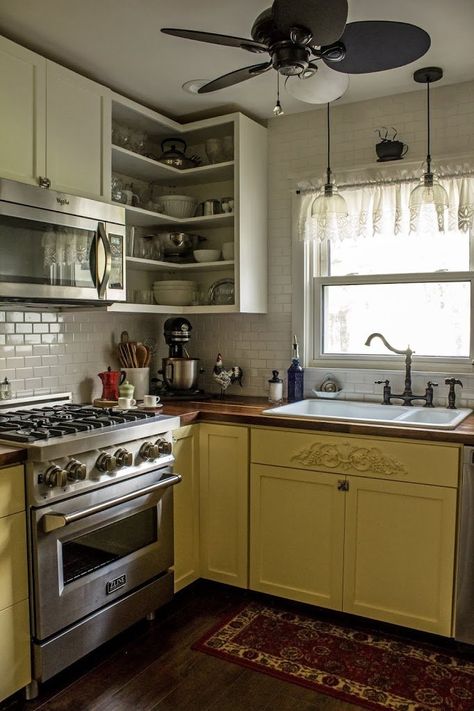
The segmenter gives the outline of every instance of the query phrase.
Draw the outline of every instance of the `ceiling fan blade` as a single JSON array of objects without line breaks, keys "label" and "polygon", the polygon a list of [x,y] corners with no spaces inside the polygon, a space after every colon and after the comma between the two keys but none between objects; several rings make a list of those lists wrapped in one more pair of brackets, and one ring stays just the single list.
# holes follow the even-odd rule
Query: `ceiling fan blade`
[{"label": "ceiling fan blade", "polygon": [[342,96],[349,86],[349,78],[347,74],[340,73],[336,73],[322,62],[318,62],[317,70],[312,76],[305,78],[300,78],[297,76],[288,76],[285,82],[285,87],[289,94],[300,101],[312,104],[324,104],[333,102]]},{"label": "ceiling fan blade", "polygon": [[312,45],[326,45],[337,41],[341,36],[347,21],[348,7],[348,0],[297,0],[273,0],[273,16],[276,27],[285,34],[289,34],[291,28],[296,26],[307,28],[313,34]]},{"label": "ceiling fan blade", "polygon": [[336,63],[324,58],[325,63],[336,71],[351,74],[369,73],[382,71],[406,65],[423,56],[429,49],[431,42],[430,37],[426,31],[412,24],[388,21],[363,21],[348,23],[340,40],[346,48],[346,57]]},{"label": "ceiling fan blade", "polygon": [[236,84],[266,72],[273,65],[269,62],[242,68],[224,75],[210,82],[199,89],[197,93],[201,94],[208,93],[232,86]]},{"label": "ceiling fan blade", "polygon": [[269,49],[263,44],[250,39],[241,38],[233,36],[195,30],[180,29],[172,28],[162,28],[161,32],[170,35],[193,40],[214,44],[241,48],[256,53],[265,52]]}]

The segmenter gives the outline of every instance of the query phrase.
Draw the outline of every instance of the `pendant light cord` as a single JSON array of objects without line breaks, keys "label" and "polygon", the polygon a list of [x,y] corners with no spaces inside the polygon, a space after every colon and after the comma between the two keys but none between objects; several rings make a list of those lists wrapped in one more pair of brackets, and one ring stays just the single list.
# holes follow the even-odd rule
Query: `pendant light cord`
[{"label": "pendant light cord", "polygon": [[430,105],[430,82],[428,78],[427,83],[427,173],[431,175],[431,155],[430,151],[431,137],[431,128]]},{"label": "pendant light cord", "polygon": [[327,185],[331,185],[331,177],[330,156],[330,137],[331,139],[330,130],[330,104],[328,101],[327,108]]}]

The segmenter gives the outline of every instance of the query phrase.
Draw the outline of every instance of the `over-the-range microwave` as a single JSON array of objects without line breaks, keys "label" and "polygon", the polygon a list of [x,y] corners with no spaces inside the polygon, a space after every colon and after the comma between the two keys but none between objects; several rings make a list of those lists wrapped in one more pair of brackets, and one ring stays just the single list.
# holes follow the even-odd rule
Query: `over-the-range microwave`
[{"label": "over-the-range microwave", "polygon": [[123,207],[57,192],[8,180],[0,179],[0,302],[4,304],[59,306],[102,305],[125,300],[125,211]]}]

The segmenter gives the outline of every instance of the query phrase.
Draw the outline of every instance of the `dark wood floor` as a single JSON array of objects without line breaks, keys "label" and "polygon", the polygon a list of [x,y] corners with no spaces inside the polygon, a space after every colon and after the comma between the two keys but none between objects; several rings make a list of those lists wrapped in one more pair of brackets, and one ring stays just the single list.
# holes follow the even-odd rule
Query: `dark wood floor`
[{"label": "dark wood floor", "polygon": [[154,622],[141,622],[43,685],[37,700],[25,702],[20,694],[0,704],[0,711],[104,711],[277,711],[357,711],[360,707],[321,695],[315,692],[192,650],[191,645],[228,611],[232,610],[238,603],[255,597],[255,594],[215,584],[200,581],[175,596],[172,602],[158,611]]}]

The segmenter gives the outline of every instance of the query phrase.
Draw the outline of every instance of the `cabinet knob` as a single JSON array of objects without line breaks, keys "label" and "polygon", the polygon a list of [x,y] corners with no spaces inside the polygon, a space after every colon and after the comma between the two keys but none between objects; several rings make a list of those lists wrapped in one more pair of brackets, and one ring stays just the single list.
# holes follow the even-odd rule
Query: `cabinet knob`
[{"label": "cabinet knob", "polygon": [[339,491],[348,491],[349,489],[349,482],[346,480],[338,480],[338,482],[337,487]]},{"label": "cabinet knob", "polygon": [[38,178],[38,182],[39,186],[46,189],[51,187],[51,182],[49,178],[43,176],[39,176]]}]

